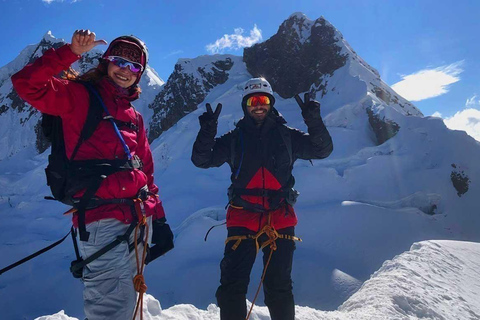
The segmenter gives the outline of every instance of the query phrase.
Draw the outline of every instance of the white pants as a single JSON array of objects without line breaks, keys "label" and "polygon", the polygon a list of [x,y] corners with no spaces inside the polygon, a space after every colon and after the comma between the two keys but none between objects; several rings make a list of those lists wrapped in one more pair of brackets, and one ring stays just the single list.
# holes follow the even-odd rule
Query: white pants
[{"label": "white pants", "polygon": [[[108,320],[112,319],[123,320],[131,320],[136,306],[137,293],[133,285],[133,279],[137,272],[135,250],[130,251],[128,242],[122,242],[114,248],[84,267],[82,280],[84,284],[84,312],[88,320]],[[82,242],[77,235],[77,241],[81,257],[85,259],[104,247],[126,232],[129,226],[115,219],[104,219],[88,224],[85,229],[90,233],[88,242]],[[151,239],[151,217],[146,220],[150,229],[148,243]],[[140,260],[142,256],[143,244],[139,244],[138,247]],[[134,231],[130,237],[130,243],[134,242]]]}]

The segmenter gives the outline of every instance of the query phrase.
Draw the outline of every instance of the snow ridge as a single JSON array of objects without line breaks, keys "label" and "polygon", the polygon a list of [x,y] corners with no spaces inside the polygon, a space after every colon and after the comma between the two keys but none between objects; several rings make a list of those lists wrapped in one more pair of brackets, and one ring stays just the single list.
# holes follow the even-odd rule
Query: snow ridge
[{"label": "snow ridge", "polygon": [[[453,241],[425,241],[413,244],[410,250],[385,263],[357,292],[335,311],[328,312],[306,307],[296,306],[296,320],[348,320],[419,319],[426,320],[451,319],[480,319],[480,304],[475,293],[480,285],[480,280],[477,274],[480,264],[480,243]],[[181,304],[162,310],[159,302],[153,296],[145,294],[144,318],[151,320],[173,320],[194,319],[205,320],[218,319],[220,310],[216,305],[210,304],[205,311],[188,304]],[[252,319],[269,319],[267,307],[254,306]],[[66,316],[63,310],[56,314],[37,318],[34,320],[79,320]]]}]

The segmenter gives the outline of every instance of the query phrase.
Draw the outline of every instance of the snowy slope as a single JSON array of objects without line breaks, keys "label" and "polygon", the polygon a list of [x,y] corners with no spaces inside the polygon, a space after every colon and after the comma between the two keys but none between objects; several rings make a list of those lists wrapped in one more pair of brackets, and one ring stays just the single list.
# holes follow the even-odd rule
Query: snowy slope
[{"label": "snowy slope", "polygon": [[[322,319],[327,313],[312,309],[349,311],[360,319],[367,319],[375,310],[355,308],[347,301],[362,301],[365,296],[359,295],[371,282],[365,282],[384,262],[409,249],[416,242],[435,238],[480,242],[478,206],[480,171],[480,144],[463,132],[448,130],[440,119],[424,116],[412,105],[399,96],[378,78],[378,74],[354,53],[339,34],[335,33],[341,52],[349,54],[344,66],[329,75],[321,76],[325,87],[319,88],[313,84],[307,90],[316,92],[322,107],[322,115],[334,140],[334,153],[325,160],[298,161],[294,168],[296,187],[301,193],[295,208],[299,218],[296,234],[305,241],[297,244],[293,272],[294,292],[300,319]],[[210,88],[199,108],[190,112],[151,144],[155,162],[155,176],[169,221],[176,236],[176,249],[146,268],[148,291],[167,308],[177,304],[170,311],[201,319],[219,313],[213,305],[206,311],[179,304],[194,304],[196,308],[204,309],[215,302],[214,294],[219,280],[219,263],[222,256],[226,231],[224,227],[213,229],[206,243],[202,240],[209,227],[224,221],[230,172],[228,166],[203,170],[194,167],[190,162],[191,148],[199,128],[198,117],[205,110],[204,102],[224,104],[219,120],[219,135],[229,131],[242,115],[240,104],[242,84],[251,76],[245,63],[234,63],[225,82]],[[60,216],[65,207],[42,200],[49,192],[44,183],[43,169],[46,164],[46,154],[37,155],[22,152],[0,162],[0,265],[9,264],[63,236],[68,230],[69,218]],[[7,319],[33,318],[63,309],[71,316],[82,318],[81,283],[72,279],[68,272],[69,262],[75,258],[72,247],[68,241],[56,249],[0,277],[0,297],[2,312]],[[276,93],[277,109],[284,115],[290,126],[306,130],[294,98],[283,98]],[[421,312],[412,307],[418,299],[405,304],[400,297],[396,308],[393,302],[382,301],[383,309],[392,313],[394,319],[420,318]],[[379,119],[394,122],[399,128],[398,132],[380,145],[367,109]],[[461,315],[469,308],[478,315],[478,305],[464,296],[460,299],[452,294],[452,303],[461,306],[465,298],[464,308],[453,311]],[[248,299],[252,299],[262,268],[258,262],[254,268]],[[301,19],[291,25],[299,27],[299,44],[306,43],[311,32],[298,26]],[[298,13],[288,19],[303,18],[303,27],[317,24]],[[480,291],[477,285],[460,285],[478,295]],[[266,309],[258,308],[257,319],[266,319]],[[28,308],[20,307],[19,296],[31,302]],[[383,285],[378,281],[370,285],[370,292]],[[449,306],[447,298],[435,302],[442,306]],[[329,319],[347,319],[334,312]],[[215,61],[215,57],[200,57],[208,63]],[[414,268],[413,262],[403,262],[404,266]],[[444,319],[455,319],[446,314]]]},{"label": "snowy slope", "polygon": [[[425,241],[413,244],[409,250],[384,263],[382,267],[372,275],[355,294],[339,307],[337,311],[326,312],[307,307],[296,306],[296,319],[303,320],[365,320],[388,319],[443,319],[447,320],[468,319],[480,319],[480,304],[477,298],[478,289],[480,285],[480,279],[477,275],[480,264],[480,244],[471,242],[451,241]],[[145,296],[144,319],[148,320],[219,319],[219,308],[212,304],[205,310],[198,309],[191,305],[181,304],[162,310],[161,305],[152,295]],[[264,320],[269,319],[267,307],[254,307],[251,320]],[[37,318],[36,320],[73,320],[77,319],[66,316],[63,310],[56,314]]]}]

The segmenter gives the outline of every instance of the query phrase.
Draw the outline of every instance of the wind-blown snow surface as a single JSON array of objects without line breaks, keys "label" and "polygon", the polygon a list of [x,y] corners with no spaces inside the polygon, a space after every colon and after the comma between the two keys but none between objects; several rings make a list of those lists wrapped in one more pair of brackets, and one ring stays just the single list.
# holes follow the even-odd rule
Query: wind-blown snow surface
[{"label": "wind-blown snow surface", "polygon": [[[295,208],[300,220],[295,232],[305,241],[297,244],[293,269],[294,293],[299,312],[307,311],[298,319],[321,319],[325,313],[306,308],[329,310],[348,308],[346,301],[356,301],[362,285],[384,262],[409,249],[414,242],[435,239],[480,241],[478,206],[480,171],[480,144],[463,132],[448,130],[441,119],[421,116],[412,105],[399,98],[389,104],[371,91],[377,87],[393,96],[394,92],[381,82],[370,67],[352,52],[352,59],[330,77],[323,96],[316,96],[322,106],[322,115],[333,138],[334,151],[328,159],[309,161],[298,161],[294,168],[296,187],[301,193]],[[224,226],[213,229],[206,243],[202,240],[209,227],[224,221],[230,172],[228,166],[203,170],[194,167],[190,160],[191,148],[199,128],[198,117],[204,110],[203,103],[199,109],[187,115],[152,143],[156,171],[155,176],[169,221],[175,232],[175,249],[146,268],[146,279],[150,294],[160,301],[165,308],[182,304],[192,304],[203,310],[216,301],[214,295],[219,282],[219,263],[222,257],[226,232]],[[58,239],[68,231],[70,218],[60,216],[65,206],[42,200],[49,192],[45,184],[43,169],[46,165],[46,153],[34,156],[25,151],[0,161],[0,266],[5,266]],[[70,276],[68,268],[75,255],[71,244],[67,241],[60,247],[0,276],[0,308],[5,319],[29,319],[63,310],[69,315],[82,318],[82,284]],[[205,99],[215,107],[220,101],[224,106],[219,119],[219,135],[231,130],[242,115],[240,104],[242,84],[250,77],[243,64],[235,64],[226,82],[213,88]],[[394,137],[378,146],[365,111],[368,106],[380,116],[396,122],[401,129]],[[293,99],[283,99],[276,95],[277,107],[292,127],[306,130],[298,107]],[[463,171],[470,181],[467,192],[460,197],[452,184],[451,173],[455,170]],[[252,299],[262,270],[258,258],[252,276],[248,299]],[[403,308],[391,307],[407,313],[397,319],[406,319],[416,311],[414,302],[401,304]],[[463,296],[456,301],[460,288],[449,295],[455,305],[477,306]],[[187,314],[195,308],[181,305],[169,310],[183,310]],[[258,308],[257,319],[267,319],[265,308]],[[479,295],[479,286],[461,286]],[[448,299],[438,300],[439,305],[448,306]],[[214,307],[210,307],[206,312],[215,313]],[[264,304],[261,295],[257,303]],[[343,41],[343,50],[349,50]]]},{"label": "wind-blown snow surface", "polygon": [[[403,253],[384,263],[382,267],[367,280],[359,290],[335,311],[327,312],[299,306],[296,307],[296,320],[338,320],[413,319],[452,319],[480,319],[480,305],[478,298],[480,283],[478,272],[480,265],[480,243],[438,240],[414,243],[409,251]],[[208,320],[219,318],[219,308],[213,304],[202,310],[187,304],[178,305],[162,310],[159,302],[153,296],[146,294],[143,318],[149,320],[185,320],[189,319]],[[269,319],[267,308],[255,306],[250,320],[264,320]],[[56,314],[37,318],[36,320],[75,320],[62,311]]]},{"label": "wind-blown snow surface", "polygon": [[[293,269],[294,289],[297,305],[333,311],[356,291],[385,261],[406,250],[415,242],[430,239],[456,239],[479,241],[477,206],[479,173],[474,160],[480,158],[478,143],[463,133],[449,131],[440,119],[402,116],[396,113],[396,119],[402,128],[396,136],[378,147],[372,141],[367,125],[359,128],[329,127],[336,149],[328,159],[312,162],[298,161],[294,169],[298,189],[301,193],[296,209],[299,219],[297,234],[305,241],[297,244]],[[155,178],[161,189],[160,194],[166,208],[167,216],[176,236],[174,250],[147,267],[146,278],[150,294],[159,299],[166,308],[179,304],[193,304],[198,308],[205,308],[215,301],[214,295],[219,279],[219,262],[222,257],[226,231],[224,227],[214,228],[205,244],[202,237],[210,226],[224,221],[229,172],[227,166],[206,170],[197,169],[190,163],[190,151],[199,127],[197,117],[204,111],[200,109],[185,117],[152,144],[156,167]],[[0,162],[0,213],[1,266],[9,264],[61,237],[69,229],[69,218],[59,215],[66,207],[41,199],[50,192],[44,184],[43,168],[46,164],[46,153],[32,158],[22,159],[20,154]],[[29,319],[63,310],[75,317],[82,318],[82,284],[69,275],[68,268],[74,257],[72,245],[68,242],[0,277],[0,299],[6,319]],[[224,84],[215,88],[206,99],[214,105],[221,101],[224,105],[219,121],[219,134],[230,130],[242,114],[240,106],[240,84],[248,78],[248,74],[239,72]],[[451,162],[463,166],[472,181],[469,191],[460,198],[450,182]],[[299,108],[292,99],[284,100],[277,96],[277,106],[292,126],[304,129]],[[254,268],[248,299],[252,299],[262,268],[257,262]],[[423,212],[433,203],[437,205],[436,215],[429,215]],[[30,301],[26,308],[21,301]],[[261,296],[257,303],[264,304]]]}]

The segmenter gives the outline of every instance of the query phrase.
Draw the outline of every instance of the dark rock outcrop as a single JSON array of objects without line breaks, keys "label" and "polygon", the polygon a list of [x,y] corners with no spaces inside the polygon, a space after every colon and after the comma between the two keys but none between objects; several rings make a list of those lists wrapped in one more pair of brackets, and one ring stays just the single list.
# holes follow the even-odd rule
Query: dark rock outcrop
[{"label": "dark rock outcrop", "polygon": [[377,140],[377,145],[381,145],[389,139],[395,136],[400,129],[400,126],[392,120],[387,120],[374,113],[374,112],[371,108],[367,108],[366,110],[368,117],[369,123],[372,128]]},{"label": "dark rock outcrop", "polygon": [[402,103],[397,95],[393,94],[390,92],[386,90],[371,83],[373,89],[371,90],[376,96],[387,104],[396,104],[402,108],[404,110],[407,115],[412,115],[412,114],[409,110],[413,109],[419,112],[412,113],[415,115],[422,115],[420,111],[415,108],[411,103],[407,101]]},{"label": "dark rock outcrop", "polygon": [[457,192],[457,195],[460,197],[464,194],[469,190],[469,185],[471,181],[464,171],[457,167],[457,165],[453,164],[452,163],[452,167],[455,169],[451,172],[450,176],[453,186]]},{"label": "dark rock outcrop", "polygon": [[296,94],[310,90],[312,83],[318,88],[314,91],[321,91],[325,88],[319,87],[325,75],[332,75],[334,71],[345,65],[347,56],[340,53],[341,47],[337,45],[337,40],[335,36],[335,29],[322,17],[313,22],[300,15],[293,15],[283,22],[277,33],[265,42],[244,49],[244,55],[243,59],[249,72],[254,76],[263,76],[270,82],[274,90],[283,98],[291,98]]},{"label": "dark rock outcrop", "polygon": [[217,60],[192,70],[188,71],[195,64],[195,60],[183,60],[176,64],[173,72],[168,79],[161,92],[155,97],[154,101],[149,107],[155,111],[149,126],[149,141],[151,142],[163,132],[171,127],[181,118],[187,114],[197,109],[198,104],[200,104],[211,90],[218,85],[225,83],[228,79],[228,71],[233,67],[234,61],[229,57],[224,57],[223,59]]}]

